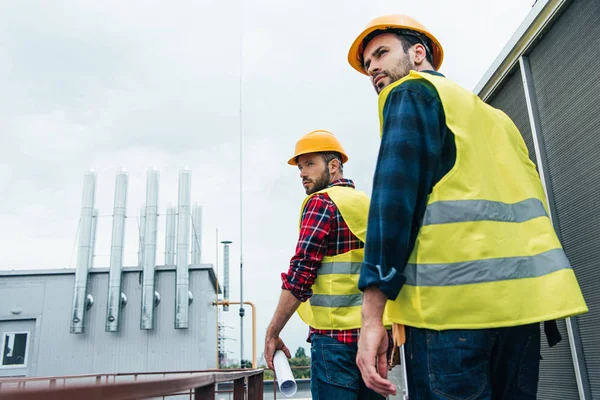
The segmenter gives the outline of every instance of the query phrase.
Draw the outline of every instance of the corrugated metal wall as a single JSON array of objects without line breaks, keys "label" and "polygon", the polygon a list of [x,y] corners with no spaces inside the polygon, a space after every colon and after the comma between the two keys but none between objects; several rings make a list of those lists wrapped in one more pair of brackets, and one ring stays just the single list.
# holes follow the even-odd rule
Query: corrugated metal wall
[{"label": "corrugated metal wall", "polygon": [[121,372],[179,370],[216,368],[216,310],[212,304],[216,293],[207,269],[190,270],[190,289],[194,295],[194,301],[190,308],[190,324],[188,329],[174,329],[175,297],[175,270],[157,271],[156,289],[161,293],[161,302],[156,311],[155,329],[150,331],[140,330],[141,296],[140,272],[124,272],[123,277],[123,292],[128,296],[128,304],[123,310],[120,331],[116,333],[105,332],[105,326],[108,280],[108,273],[92,273],[89,278],[88,291],[94,298],[94,306],[86,313],[85,334],[75,335],[69,333],[70,314],[74,274],[4,277],[0,286],[0,319],[11,319],[10,310],[15,307],[21,308],[23,317],[29,315],[40,320],[40,329],[35,333],[38,344],[29,357],[31,361],[30,374],[39,376]]},{"label": "corrugated metal wall", "polygon": [[[579,0],[572,2],[528,54],[541,125],[541,134],[547,158],[546,171],[550,179],[550,189],[554,197],[559,233],[566,252],[573,266],[590,310],[588,314],[576,318],[579,328],[592,398],[600,400],[600,291],[594,288],[600,284],[600,107],[600,71],[597,66],[600,55],[600,1]],[[559,328],[565,340],[550,350],[543,338],[542,345],[542,360],[538,398],[551,400],[578,399],[579,396],[565,322],[559,320]],[[535,154],[521,76],[521,72],[517,69],[488,100],[490,104],[505,111],[520,129],[529,150],[531,159],[535,162]]]},{"label": "corrugated metal wall", "polygon": [[530,159],[537,165],[533,140],[526,104],[524,89],[520,70],[517,68],[505,81],[500,89],[496,91],[488,103],[493,106],[505,112],[513,121],[520,131],[528,149]]},{"label": "corrugated metal wall", "polygon": [[[576,399],[578,396],[578,392],[569,344],[567,340],[566,326],[565,321],[561,320],[558,325],[564,340],[552,349],[547,346],[544,336],[542,342],[542,358],[540,369],[539,398],[553,400]],[[511,118],[520,131],[528,148],[530,159],[537,165],[532,133],[526,103],[521,71],[517,68],[505,81],[502,86],[494,94],[487,103],[502,110]]]},{"label": "corrugated metal wall", "polygon": [[558,224],[563,245],[575,271],[590,309],[590,313],[577,317],[593,399],[600,399],[600,292],[598,288],[600,281],[600,72],[598,65],[600,54],[600,1],[581,0],[573,2],[531,53],[530,57],[534,86],[539,108],[542,132],[548,159],[548,169],[555,201]]}]

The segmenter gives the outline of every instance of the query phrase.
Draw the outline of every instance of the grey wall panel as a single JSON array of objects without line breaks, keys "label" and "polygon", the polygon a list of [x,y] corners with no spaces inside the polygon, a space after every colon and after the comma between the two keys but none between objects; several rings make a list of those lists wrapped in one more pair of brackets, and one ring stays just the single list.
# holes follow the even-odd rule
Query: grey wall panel
[{"label": "grey wall panel", "polygon": [[590,310],[588,314],[576,318],[579,325],[586,364],[593,398],[600,399],[600,305],[600,292],[597,288],[600,277],[600,204],[598,195],[600,191],[600,84],[600,70],[597,66],[600,55],[600,1],[579,0],[573,2],[531,53],[530,57],[534,86],[540,113],[542,132],[548,159],[548,170],[556,206],[556,217],[564,247],[576,273]]},{"label": "grey wall panel", "polygon": [[502,87],[500,87],[488,101],[490,105],[503,111],[511,118],[521,133],[529,152],[529,158],[537,165],[531,128],[528,115],[524,90],[520,70],[517,68],[505,81]]},{"label": "grey wall panel", "polygon": [[[190,307],[189,327],[185,329],[174,329],[175,295],[175,272],[162,273],[158,276],[157,287],[161,294],[161,303],[157,310],[156,316],[158,324],[153,332],[148,332],[148,370],[183,370],[211,368],[215,367],[215,341],[207,342],[205,333],[207,326],[211,326],[216,335],[215,326],[216,322],[213,318],[212,323],[208,323],[206,317],[209,313],[214,315],[212,304],[208,304],[205,283],[209,281],[207,271],[190,271],[190,289],[194,295],[194,301]],[[211,287],[213,297],[215,292]]]},{"label": "grey wall panel", "polygon": [[194,301],[190,308],[190,325],[188,329],[174,329],[174,302],[175,274],[174,270],[157,272],[157,287],[161,295],[161,302],[156,311],[155,329],[150,331],[140,330],[139,323],[140,318],[141,286],[140,273],[130,271],[123,273],[123,292],[128,296],[128,304],[123,310],[120,332],[105,332],[108,273],[91,273],[88,288],[89,293],[94,297],[94,306],[86,313],[85,334],[69,334],[71,304],[74,274],[0,277],[0,319],[12,319],[11,309],[18,307],[22,309],[21,317],[32,316],[39,319],[39,329],[35,331],[36,354],[32,354],[29,374],[38,376],[122,372],[204,369],[216,367],[216,331],[215,308],[212,304],[215,294],[207,270],[190,270],[190,289],[194,295]]},{"label": "grey wall panel", "polygon": [[[11,311],[14,308],[19,310],[21,315],[40,315],[43,310],[45,286],[44,282],[41,282],[35,278],[26,277],[20,280],[12,280],[0,281],[0,293],[2,293],[0,304],[0,318],[13,318],[14,316]],[[10,299],[10,301],[3,301],[6,299]]]},{"label": "grey wall panel", "polygon": [[44,281],[46,285],[43,314],[41,320],[39,363],[37,374],[42,376],[86,373],[92,369],[92,357],[88,338],[90,334],[90,322],[93,312],[86,313],[84,323],[85,333],[76,335],[69,332],[71,303],[74,279],[74,275],[63,275],[59,276],[37,277],[40,281]]},{"label": "grey wall panel", "polygon": [[[542,336],[542,359],[540,367],[539,394],[541,398],[551,400],[561,400],[571,398],[576,398],[578,394],[575,375],[567,335],[565,321],[559,321],[558,325],[562,335],[565,340],[553,348],[549,348],[546,340]],[[519,129],[522,135],[529,152],[529,158],[537,165],[532,133],[527,109],[521,73],[518,68],[494,94],[488,103],[495,107],[500,109],[508,115]]]},{"label": "grey wall panel", "polygon": [[538,387],[538,399],[553,400],[579,399],[574,368],[569,345],[565,320],[558,320],[557,324],[563,340],[553,348],[549,348],[547,342],[546,337],[542,334],[542,350],[541,348],[542,359],[540,363],[540,375]]},{"label": "grey wall panel", "polygon": [[139,306],[141,299],[141,285],[139,284],[138,273],[125,273],[122,290],[128,296],[128,303],[123,310],[121,324],[119,332],[107,332],[102,328],[105,324],[107,297],[108,274],[95,274],[90,282],[90,291],[97,302],[89,314],[94,320],[94,339],[91,349],[93,356],[92,372],[126,372],[146,370],[147,362],[147,335],[139,329],[139,319],[141,310]]}]

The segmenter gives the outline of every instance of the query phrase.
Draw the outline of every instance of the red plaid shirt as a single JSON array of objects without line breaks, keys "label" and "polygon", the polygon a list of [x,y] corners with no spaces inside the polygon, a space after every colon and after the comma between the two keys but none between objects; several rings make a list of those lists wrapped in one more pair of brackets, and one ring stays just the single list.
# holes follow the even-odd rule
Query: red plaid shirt
[{"label": "red plaid shirt", "polygon": [[[300,232],[295,254],[291,259],[288,273],[281,273],[282,281],[282,289],[288,290],[301,301],[305,301],[312,296],[312,288],[318,273],[318,269],[324,256],[333,256],[364,247],[363,243],[351,232],[335,204],[325,192],[313,196],[308,200],[303,211]],[[357,344],[359,337],[359,329],[343,330],[319,330],[309,327],[309,342],[311,334],[316,333],[329,336],[343,343],[350,344]],[[334,182],[329,186],[345,186],[355,188],[354,183],[347,179],[341,179]]]}]

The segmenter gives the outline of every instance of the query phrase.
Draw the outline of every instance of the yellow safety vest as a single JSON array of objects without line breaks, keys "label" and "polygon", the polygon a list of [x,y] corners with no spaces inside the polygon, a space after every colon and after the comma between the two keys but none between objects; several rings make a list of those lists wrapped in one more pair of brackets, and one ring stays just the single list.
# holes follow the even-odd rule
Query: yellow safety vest
[{"label": "yellow safety vest", "polygon": [[[317,273],[317,277],[312,287],[313,293],[312,297],[300,305],[297,311],[302,320],[310,326],[317,329],[334,329],[345,330],[361,327],[361,319],[362,293],[358,288],[358,280],[365,251],[361,248],[337,255],[324,257]],[[350,187],[338,186],[332,186],[307,196],[302,205],[300,216],[300,224],[306,202],[314,195],[318,193],[327,193],[337,207],[350,230],[356,237],[364,243],[366,239],[366,230],[370,200],[364,192],[356,190]]]},{"label": "yellow safety vest", "polygon": [[421,228],[405,269],[406,282],[396,300],[385,308],[384,319],[409,326],[438,330],[506,327],[551,320],[582,314],[588,311],[576,278],[548,216],[545,194],[538,174],[519,131],[507,115],[483,102],[474,94],[443,77],[412,71],[409,75],[384,89],[379,96],[379,116],[382,135],[384,124],[383,113],[387,97],[394,88],[411,79],[425,79],[435,87],[441,100],[448,129],[454,134],[456,147],[456,164],[434,187],[429,197]]}]

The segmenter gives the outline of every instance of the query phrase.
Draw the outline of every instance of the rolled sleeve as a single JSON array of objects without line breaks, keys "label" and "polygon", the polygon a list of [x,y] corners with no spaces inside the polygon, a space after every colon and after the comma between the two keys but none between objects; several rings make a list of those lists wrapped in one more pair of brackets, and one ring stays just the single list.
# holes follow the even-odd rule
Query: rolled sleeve
[{"label": "rolled sleeve", "polygon": [[288,290],[299,300],[304,302],[312,296],[312,288],[317,276],[317,271],[327,251],[328,243],[328,236],[331,230],[331,221],[334,215],[334,211],[328,201],[327,195],[315,195],[308,200],[303,211],[299,237],[294,255],[291,259],[288,273],[281,273],[282,283],[282,289]]}]

